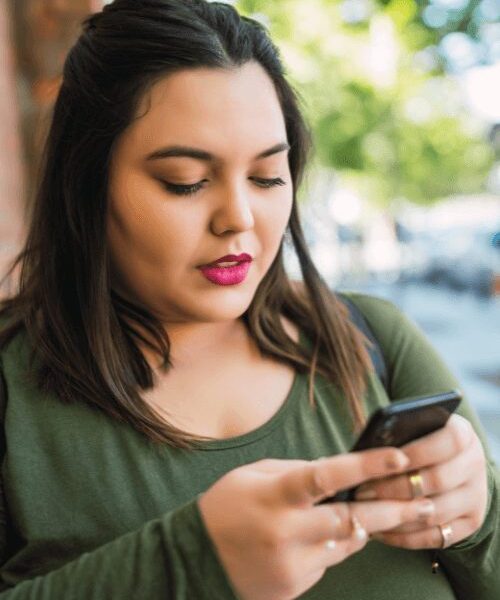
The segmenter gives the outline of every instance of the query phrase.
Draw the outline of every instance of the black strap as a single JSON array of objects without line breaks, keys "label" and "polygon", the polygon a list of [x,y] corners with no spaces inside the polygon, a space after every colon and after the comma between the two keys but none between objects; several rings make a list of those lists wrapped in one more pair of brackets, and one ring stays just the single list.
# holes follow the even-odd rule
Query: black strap
[{"label": "black strap", "polygon": [[376,372],[389,396],[387,366],[380,346],[372,330],[368,324],[362,312],[348,297],[341,293],[337,292],[336,294],[343,303],[347,306],[351,320],[366,336],[373,344],[373,347],[368,348],[372,362],[375,368]]},{"label": "black strap", "polygon": [[3,372],[3,366],[1,356],[0,357],[0,460],[2,459],[5,453],[5,446],[4,423],[4,418],[7,401],[7,388]]}]

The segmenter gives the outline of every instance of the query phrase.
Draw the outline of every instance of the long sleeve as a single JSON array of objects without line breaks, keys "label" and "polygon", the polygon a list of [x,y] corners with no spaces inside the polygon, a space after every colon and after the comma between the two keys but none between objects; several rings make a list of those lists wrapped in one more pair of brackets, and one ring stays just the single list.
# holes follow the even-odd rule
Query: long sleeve
[{"label": "long sleeve", "polygon": [[[0,599],[11,600],[108,600],[112,598],[160,600],[224,599],[232,600],[236,598],[218,558],[199,511],[198,496],[175,509],[147,522],[138,529],[119,536],[115,539],[81,555],[58,568],[49,572],[24,581],[10,581],[12,574],[5,576],[9,562],[8,533],[9,526],[3,478],[0,477],[0,573],[3,577]],[[6,386],[0,356],[0,406],[3,416],[7,399]],[[0,429],[0,442],[2,463],[5,451],[5,431],[2,417]]]},{"label": "long sleeve", "polygon": [[[357,294],[350,294],[351,298],[361,309],[379,341],[391,375],[390,386],[390,397],[394,399],[434,393],[461,387],[458,381],[417,325],[389,301]],[[457,412],[469,420],[482,442],[487,460],[489,496],[486,517],[481,527],[475,534],[439,553],[439,558],[448,576],[458,598],[465,600],[498,600],[500,596],[500,573],[498,569],[498,560],[500,556],[500,475],[490,453],[484,432],[474,411],[465,397]]]},{"label": "long sleeve", "polygon": [[78,558],[51,572],[20,583],[0,594],[1,600],[53,600],[57,599],[74,600],[99,600],[115,598],[159,600],[226,599],[236,599],[215,553],[199,513],[197,500],[192,500],[181,507],[147,523],[137,531],[130,532],[90,552],[86,552]]}]

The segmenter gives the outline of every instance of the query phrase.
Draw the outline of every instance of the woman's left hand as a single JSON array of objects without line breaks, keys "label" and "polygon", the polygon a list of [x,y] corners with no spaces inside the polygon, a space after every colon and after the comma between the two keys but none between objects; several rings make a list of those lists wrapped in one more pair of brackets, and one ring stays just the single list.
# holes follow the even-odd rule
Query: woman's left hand
[{"label": "woman's left hand", "polygon": [[481,442],[469,422],[461,416],[453,414],[443,428],[410,443],[401,448],[411,461],[406,473],[388,478],[372,481],[359,487],[356,493],[356,500],[391,499],[410,499],[419,487],[411,484],[410,477],[415,472],[421,476],[415,482],[421,486],[420,493],[433,500],[436,511],[422,522],[409,523],[371,537],[390,545],[411,549],[443,548],[461,541],[478,530],[484,521],[488,496],[486,462]]}]

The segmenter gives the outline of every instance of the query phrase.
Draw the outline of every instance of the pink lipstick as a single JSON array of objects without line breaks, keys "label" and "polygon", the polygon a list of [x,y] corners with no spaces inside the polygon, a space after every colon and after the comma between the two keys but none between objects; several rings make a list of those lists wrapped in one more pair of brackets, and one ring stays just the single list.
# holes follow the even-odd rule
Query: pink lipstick
[{"label": "pink lipstick", "polygon": [[247,275],[251,265],[252,257],[245,253],[237,256],[233,255],[227,255],[209,264],[200,266],[200,270],[205,277],[212,283],[225,286],[238,284],[244,281]]}]

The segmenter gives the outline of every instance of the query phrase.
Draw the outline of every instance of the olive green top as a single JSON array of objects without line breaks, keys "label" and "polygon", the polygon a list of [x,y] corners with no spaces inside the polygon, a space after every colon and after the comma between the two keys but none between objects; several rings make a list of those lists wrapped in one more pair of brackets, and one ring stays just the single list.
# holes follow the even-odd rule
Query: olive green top
[{"label": "olive green top", "polygon": [[[55,397],[40,393],[22,378],[27,368],[27,337],[20,332],[1,353],[4,376],[7,384],[7,403],[4,422],[6,450],[1,469],[0,536],[0,599],[61,600],[121,599],[174,600],[236,599],[198,510],[197,497],[230,469],[265,458],[311,459],[347,451],[354,441],[345,402],[334,386],[322,377],[317,377],[315,387],[317,410],[309,406],[306,375],[298,374],[284,403],[269,421],[249,433],[231,438],[206,442],[194,452],[163,446],[156,450],[143,434],[82,403],[64,404]],[[439,553],[443,569],[432,575],[430,551],[409,551],[370,541],[363,550],[327,570],[321,580],[299,598],[310,600],[396,599],[441,600],[499,600],[500,592],[499,473],[490,460],[488,513],[482,527],[473,536]],[[352,292],[349,296],[363,312],[382,347],[390,375],[391,399],[445,391],[459,384],[421,332],[392,302]],[[378,378],[373,374],[364,400],[369,411],[390,402]],[[484,435],[466,399],[458,412],[470,420],[484,443]]]}]

